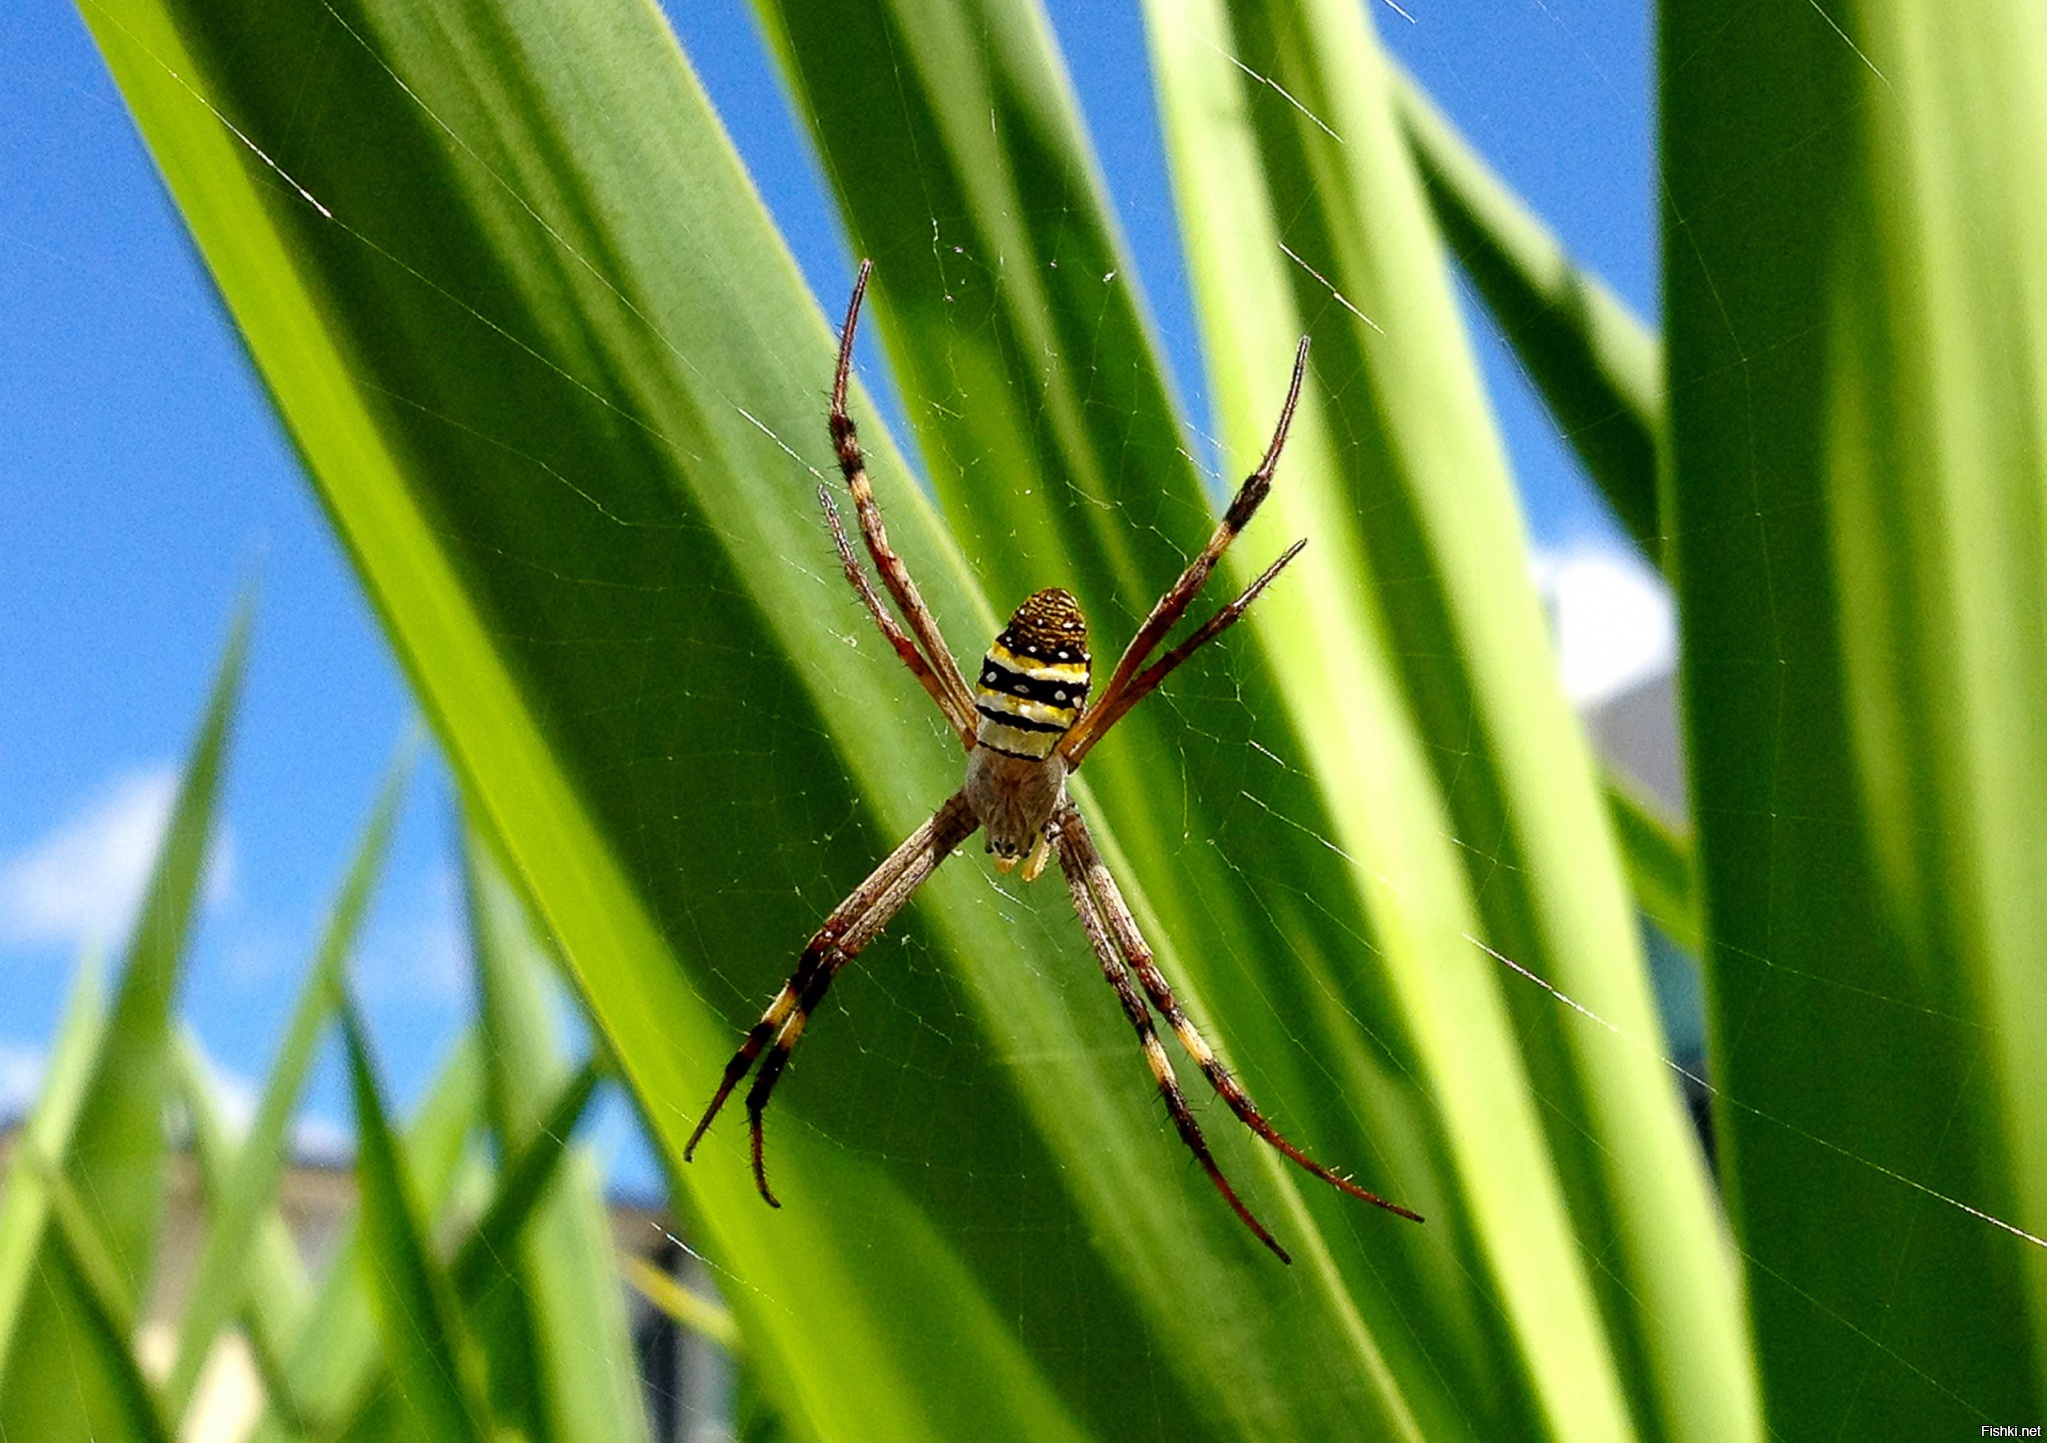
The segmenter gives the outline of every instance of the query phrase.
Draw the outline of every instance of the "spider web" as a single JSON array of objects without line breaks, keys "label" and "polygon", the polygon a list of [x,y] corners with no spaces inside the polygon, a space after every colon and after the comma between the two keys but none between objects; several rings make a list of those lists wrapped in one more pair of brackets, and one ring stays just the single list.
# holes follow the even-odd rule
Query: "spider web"
[{"label": "spider web", "polygon": [[[1518,52],[1495,72],[1473,73],[1457,16],[1410,4],[1377,16],[1382,32],[1491,159],[1561,228],[1574,251],[1648,314],[1655,314],[1647,44],[1639,16],[1623,19],[1539,1],[1507,18],[1546,64]],[[909,918],[836,985],[789,1090],[809,1085],[810,1106],[780,1112],[779,1126],[810,1128],[850,1153],[926,1165],[935,1190],[1017,1190],[1054,1161],[1027,1143],[1028,1125],[992,1078],[1013,1068],[1072,1065],[1074,1056],[1027,1056],[989,1043],[981,1012],[923,926]],[[1151,798],[1159,828],[1189,867],[1221,867],[1270,900],[1271,917],[1313,903],[1259,867],[1272,831],[1303,833],[1334,852],[1342,849],[1307,798],[1280,704],[1256,678],[1217,658],[1191,667],[1150,703],[1181,759],[1177,793]],[[754,752],[775,789],[764,802],[732,796],[735,827],[776,818],[777,847],[698,884],[673,910],[716,940],[753,901],[798,895],[820,918],[862,873],[873,839],[842,787],[813,782],[822,743],[808,709],[793,698],[785,714],[753,715],[742,738],[675,732],[639,743],[664,758],[713,769],[738,746]],[[1195,325],[1170,225],[1140,221],[1172,213],[1150,98],[1127,93],[1145,68],[1135,19],[1064,5],[1053,12],[1131,239],[1131,274],[1103,276],[1105,288],[1141,276],[1187,417],[1208,414]],[[758,102],[764,60],[738,7],[702,5],[673,16],[687,48],[828,313],[848,288],[851,263],[806,149],[782,108]],[[1468,309],[1538,539],[1554,547],[1618,547],[1620,539],[1481,312]],[[1017,933],[1038,981],[1062,993],[1084,1023],[1077,1035],[1140,1096],[1150,1087],[1109,1000],[1061,910],[991,877],[980,902]],[[1613,1048],[1656,1054],[1701,1092],[1712,1092],[1684,966],[1660,952],[1670,1042],[1617,1027],[1502,952],[1493,956],[1522,1001],[1602,1032]],[[1263,1066],[1319,1070],[1288,995],[1272,991],[1260,1022],[1216,1030],[1254,1084]],[[1925,1229],[2013,1228],[1993,1212],[1898,1173],[1854,1144],[1768,1114],[1815,1149],[1885,1173],[1926,1196]],[[1815,1299],[1815,1326],[1854,1330],[1882,1362],[1950,1396],[1963,1412],[2001,1422],[1887,1343]],[[861,342],[861,376],[895,436],[911,430],[870,329]],[[734,966],[714,971],[730,991],[710,1002],[735,1016],[757,1006],[781,977]],[[953,265],[962,283],[1001,284],[1004,260],[957,251]],[[1215,496],[1227,490],[1215,440],[1195,420],[1193,452]],[[1516,863],[1482,838],[1452,837],[1479,877]],[[1176,546],[1189,518],[1126,515],[1126,529]],[[845,634],[879,673],[896,666],[849,606]],[[1265,1031],[1296,1038],[1298,1057],[1252,1058],[1240,1039]],[[792,458],[792,481],[826,454],[817,436],[778,435]],[[1231,1125],[1192,1078],[1189,1092],[1212,1136]],[[1142,1201],[1174,1212],[1217,1205],[1197,1186],[1178,1198]],[[834,1106],[834,1075],[848,1098],[893,1097],[886,1111]],[[838,585],[828,551],[786,561]],[[1427,743],[1463,762],[1474,727]],[[511,348],[477,303],[474,342]],[[1020,1210],[1006,1224],[1019,1246],[1034,1239],[1035,1221]],[[1283,541],[1260,526],[1240,544],[1263,555]],[[1531,75],[1544,87],[1532,101],[1504,88]],[[1171,1360],[1156,1359],[1155,1388],[1170,1388]],[[596,526],[637,527],[630,515],[605,515]],[[1014,1296],[1030,1334],[1031,1289]],[[1161,1116],[1155,1146],[1178,1148]],[[935,247],[951,243],[939,217],[932,217]],[[953,636],[964,660],[977,649],[975,638]],[[1739,1097],[1715,1097],[1713,1105],[1753,1111]],[[1613,165],[1615,139],[1638,163]],[[1324,1069],[1320,1075],[1337,1096],[1345,1079]],[[945,745],[937,725],[915,745]],[[1168,960],[1174,940],[1148,927]],[[787,357],[791,368],[815,367],[817,356]],[[969,565],[988,568],[997,558],[969,553]],[[1568,1115],[1572,1098],[1541,1099]],[[665,799],[648,797],[650,824]]]}]

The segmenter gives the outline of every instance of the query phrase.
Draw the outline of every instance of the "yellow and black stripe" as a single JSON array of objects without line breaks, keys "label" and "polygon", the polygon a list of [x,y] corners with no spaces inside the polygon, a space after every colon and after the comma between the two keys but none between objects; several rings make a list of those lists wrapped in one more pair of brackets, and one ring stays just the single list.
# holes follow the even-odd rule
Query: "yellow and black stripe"
[{"label": "yellow and black stripe", "polygon": [[1036,592],[1021,605],[984,657],[976,689],[977,743],[1023,760],[1043,760],[1079,718],[1090,686],[1090,656],[1086,648],[1086,621],[1074,597],[1057,588]]}]

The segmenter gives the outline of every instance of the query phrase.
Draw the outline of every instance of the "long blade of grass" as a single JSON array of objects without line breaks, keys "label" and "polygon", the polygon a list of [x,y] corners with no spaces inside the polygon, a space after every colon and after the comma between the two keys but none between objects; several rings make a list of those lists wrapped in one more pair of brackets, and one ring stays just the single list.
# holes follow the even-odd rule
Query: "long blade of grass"
[{"label": "long blade of grass", "polygon": [[164,1391],[171,1417],[182,1416],[218,1328],[243,1298],[243,1276],[257,1228],[270,1213],[288,1156],[291,1121],[312,1068],[320,1038],[339,997],[344,969],[379,879],[418,747],[410,741],[392,763],[327,922],[248,1133],[221,1188],[208,1199],[206,1229],[178,1333],[176,1359]]},{"label": "long blade of grass", "polygon": [[1660,563],[1665,532],[1658,501],[1658,459],[1666,424],[1662,349],[1657,337],[1601,280],[1572,261],[1559,241],[1482,160],[1414,79],[1389,63],[1389,90],[1440,231],[1574,450],[1626,529],[1652,563]]},{"label": "long blade of grass", "polygon": [[245,602],[235,615],[196,741],[186,765],[125,962],[119,972],[105,1044],[81,1108],[64,1171],[92,1211],[112,1250],[129,1303],[137,1307],[148,1284],[161,1205],[164,1117],[170,1096],[172,1037],[170,1017],[202,883],[215,810],[246,658],[253,608]]},{"label": "long blade of grass", "polygon": [[489,1284],[489,1271],[504,1254],[518,1247],[544,1206],[550,1190],[565,1171],[564,1160],[574,1156],[568,1142],[605,1074],[593,1059],[563,1078],[540,1113],[533,1133],[507,1163],[489,1203],[457,1248],[449,1267],[450,1276],[461,1297],[475,1299]]},{"label": "long blade of grass", "polygon": [[[990,592],[1011,604],[1041,585],[1067,586],[1085,603],[1102,668],[1214,525],[1214,511],[1184,438],[1049,30],[1036,6],[849,2],[762,6],[862,252],[876,259],[874,308],[939,496]],[[1301,739],[1272,700],[1276,677],[1235,639],[1177,677],[1168,695],[1134,713],[1087,763],[1082,799],[1181,1001],[1218,1041],[1252,1093],[1315,1153],[1361,1169],[1369,1185],[1440,1217],[1449,1169],[1437,1136],[1412,1124],[1428,1104],[1415,1085],[1411,1045],[1376,976],[1352,969],[1373,926],[1301,772]],[[1322,1437],[1352,1429],[1454,1436],[1461,1423],[1452,1356],[1476,1359],[1496,1344],[1464,1298],[1441,1310],[1416,1292],[1441,1258],[1434,1237],[1359,1217],[1220,1119],[1210,1140],[1304,1261],[1295,1275],[1275,1275],[1173,1151],[1107,989],[1092,988],[1081,938],[1057,892],[1043,899],[1042,948],[1074,970],[1066,1018],[1008,1020],[1034,1055],[1057,1056],[1057,1076],[1038,1079],[1037,1107],[1082,1205],[1112,1237],[1132,1339],[1169,1335],[1176,1436]],[[1111,1437],[1130,1427],[1128,1378],[1157,1368],[1136,1357],[1069,1395]],[[991,1012],[1017,1014],[1030,1002],[970,968]],[[1265,560],[1291,536],[1262,517],[1240,546]],[[1287,369],[1263,377],[1264,426],[1276,417]],[[1174,1208],[1131,1211],[1131,1197],[1174,1198]],[[1312,1358],[1321,1387],[1301,1387],[1303,1358]],[[1084,1103],[1071,1079],[1100,1070]]]},{"label": "long blade of grass", "polygon": [[406,1406],[428,1437],[448,1443],[493,1443],[495,1436],[480,1354],[464,1327],[452,1283],[434,1255],[426,1230],[426,1217],[396,1137],[387,1120],[362,1024],[344,995],[339,1007],[355,1109],[361,1250],[358,1265],[379,1318],[385,1353]]},{"label": "long blade of grass", "polygon": [[[1299,480],[1273,503],[1321,553],[1296,594],[1267,607],[1258,633],[1279,659],[1301,713],[1332,718],[1309,736],[1341,851],[1353,858],[1388,944],[1388,963],[1457,1162],[1476,1237],[1544,1424],[1560,1436],[1754,1437],[1759,1430],[1735,1283],[1702,1163],[1666,1069],[1635,928],[1585,744],[1559,688],[1527,566],[1522,526],[1376,45],[1355,5],[1242,3],[1152,8],[1154,49],[1222,429],[1232,455],[1257,455],[1270,408],[1240,377],[1280,365],[1302,323],[1315,334],[1315,391],[1290,442]],[[1537,976],[1605,1019],[1603,1028],[1522,979]]]},{"label": "long blade of grass", "polygon": [[148,882],[134,935],[115,984],[110,1016],[95,1042],[65,1147],[50,1157],[85,1208],[109,1258],[111,1296],[97,1302],[76,1292],[84,1282],[75,1267],[33,1268],[25,1296],[8,1304],[14,1315],[0,1363],[0,1432],[12,1437],[67,1438],[115,1426],[131,1411],[121,1361],[98,1350],[101,1303],[113,1303],[127,1316],[136,1316],[150,1282],[161,1206],[173,1045],[169,1015],[187,951],[247,648],[251,611],[246,603],[237,612]]},{"label": "long blade of grass", "polygon": [[[319,1437],[334,1436],[347,1420],[362,1416],[366,1393],[387,1396],[375,1316],[362,1278],[366,1245],[352,1220],[333,1248],[328,1271],[298,1333],[285,1342],[281,1371],[286,1383],[280,1395],[290,1407],[272,1406],[251,1436],[252,1443],[296,1443],[309,1420]],[[453,1049],[406,1130],[404,1140],[408,1171],[424,1207],[438,1223],[445,1217],[473,1133],[483,1118],[483,1076],[480,1041],[472,1031]]]},{"label": "long blade of grass", "polygon": [[[286,1343],[304,1325],[313,1296],[304,1261],[274,1197],[248,1240],[249,1253],[240,1278],[242,1293],[234,1308],[270,1406],[299,1421],[304,1431],[312,1431],[291,1393],[291,1381],[284,1365]],[[214,1199],[225,1195],[234,1173],[235,1147],[214,1092],[213,1073],[196,1036],[188,1030],[179,1047],[180,1097],[191,1127],[191,1144],[203,1199],[210,1211]]]},{"label": "long blade of grass", "polygon": [[[671,1159],[735,1041],[732,1021],[774,987],[820,914],[959,780],[922,701],[841,639],[852,627],[799,446],[823,457],[818,395],[831,338],[667,36],[636,6],[433,12],[396,4],[271,6],[258,17],[127,1],[87,12],[455,763],[562,947],[581,991]],[[1179,1192],[1178,1160],[1145,1146],[1134,1188],[1105,1186],[1113,1160],[1089,1169],[1097,1206],[1078,1213],[1042,1136],[1044,1086],[1063,1090],[1062,1130],[1092,1132],[1098,1116],[1150,1144],[1142,1070],[1124,1049],[1107,1087],[999,894],[966,868],[941,873],[895,945],[940,950],[945,965],[891,969],[880,1017],[893,1036],[864,1066],[854,1033],[820,1028],[803,1064],[842,1080],[778,1100],[774,1161],[786,1200],[805,1199],[801,1224],[761,1206],[729,1128],[679,1177],[698,1246],[750,1285],[736,1296],[754,1353],[792,1414],[853,1418],[868,1437],[943,1438],[990,1417],[1048,1439],[1080,1434],[1061,1388],[1101,1391],[1090,1350],[1028,1347],[1015,1320],[1029,1298],[1033,1336],[1094,1339],[1143,1365],[1144,1345],[1096,1236],[1166,1229],[1147,1212],[1147,1183]],[[933,518],[877,434],[876,460],[895,535],[943,619],[989,623]],[[906,1089],[901,1054],[935,1018],[960,1035],[942,1087]],[[1015,1064],[1040,1053],[1089,1060],[1072,1081]],[[989,1032],[987,998],[996,986],[1024,1032]],[[344,103],[356,141],[298,118]],[[1163,1386],[1172,1417],[1196,1413]]]},{"label": "long blade of grass", "polygon": [[2047,269],[2047,11],[2024,0],[1934,10],[1901,0],[1770,8],[1730,25],[1724,6],[1680,0],[1661,8],[1665,256],[1675,484],[1675,568],[1686,640],[1684,686],[1706,903],[1706,972],[1720,1152],[1776,1436],[1939,1437],[2041,1412],[2047,1383],[2047,1115],[2039,1104],[2047,1073],[2047,901],[2038,860],[2047,854],[2047,511]]},{"label": "long blade of grass", "polygon": [[4,1189],[0,1189],[0,1358],[11,1352],[11,1341],[29,1290],[48,1215],[48,1199],[26,1161],[31,1155],[60,1156],[65,1152],[107,1026],[101,963],[90,951],[80,959],[63,1018],[51,1048],[41,1090],[20,1132],[18,1145],[7,1166]]},{"label": "long blade of grass", "polygon": [[[558,1379],[536,1386],[533,1378],[509,1376],[509,1369],[522,1361],[533,1367],[560,1365],[539,1362],[530,1323],[519,1317],[508,1327],[505,1291],[518,1289],[521,1280],[504,1262],[526,1248],[535,1212],[543,1207],[571,1155],[567,1144],[604,1074],[593,1059],[560,1083],[531,1138],[502,1168],[487,1203],[464,1232],[445,1268],[449,1285],[484,1353],[493,1388],[493,1412],[503,1413],[496,1400],[504,1400],[547,1429],[584,1424],[590,1416],[620,1406],[617,1398],[580,1396],[554,1401],[550,1395],[565,1386]],[[358,1404],[337,1437],[373,1437],[395,1394],[387,1358],[353,1388]],[[632,1384],[630,1340],[602,1344],[605,1365],[623,1370]],[[615,1305],[619,1289],[607,1255],[592,1285],[607,1287]],[[646,1427],[643,1412],[638,1422],[622,1421],[620,1438]],[[539,1321],[550,1345],[560,1341],[545,1317]],[[638,1394],[628,1385],[623,1394],[638,1408]],[[588,1336],[573,1346],[589,1347]]]},{"label": "long blade of grass", "polygon": [[90,1411],[94,1440],[138,1439],[145,1443],[171,1443],[158,1393],[144,1375],[133,1344],[138,1319],[118,1257],[58,1163],[33,1147],[24,1150],[23,1160],[49,1201],[50,1243],[43,1262],[52,1275],[52,1293],[69,1306],[66,1322],[83,1325],[73,1340],[85,1343],[91,1351],[72,1357],[81,1403],[98,1384],[114,1406]]},{"label": "long blade of grass", "polygon": [[[484,1244],[488,1255],[511,1273],[537,1363],[521,1390],[538,1401],[545,1437],[568,1443],[626,1443],[646,1437],[646,1424],[597,1164],[585,1149],[564,1157],[561,1152],[599,1076],[594,1061],[571,1078],[550,1009],[559,972],[517,898],[481,841],[472,835],[465,849],[468,909],[490,1065],[493,1128],[506,1172],[500,1176],[499,1199],[530,1185],[544,1189],[530,1205],[535,1215],[511,1237]],[[558,1160],[534,1183],[525,1182],[516,1159],[550,1148]],[[576,1109],[572,1116],[549,1115],[557,1094]]]}]

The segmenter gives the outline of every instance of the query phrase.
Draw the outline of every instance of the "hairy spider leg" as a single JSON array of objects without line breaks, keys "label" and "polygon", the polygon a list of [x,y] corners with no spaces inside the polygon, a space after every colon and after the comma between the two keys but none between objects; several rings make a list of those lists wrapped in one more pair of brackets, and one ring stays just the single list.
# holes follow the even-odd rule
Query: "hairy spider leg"
[{"label": "hairy spider leg", "polygon": [[975,744],[975,731],[952,716],[941,681],[921,652],[885,608],[848,540],[839,511],[828,489],[820,483],[817,494],[832,534],[845,576],[882,634],[945,715],[964,747],[970,752]]},{"label": "hairy spider leg", "polygon": [[1306,1155],[1266,1119],[1191,1021],[1185,1016],[1095,844],[1078,809],[1068,805],[1056,819],[1063,850],[1072,852],[1104,912],[1110,937],[1139,980],[1151,1002],[1173,1030],[1215,1091],[1246,1126],[1298,1166],[1351,1196],[1420,1224],[1422,1215],[1371,1192]]},{"label": "hairy spider leg", "polygon": [[[1096,707],[1065,736],[1059,748],[1074,767],[1097,738],[1136,701],[1122,701],[1140,668],[1195,599],[1227,547],[1245,527],[1269,493],[1272,476],[1292,423],[1304,380],[1310,338],[1301,337],[1288,392],[1275,432],[1260,465],[1242,484],[1209,541],[1155,605],[1123,653]],[[1269,576],[1252,587],[1254,594]]]},{"label": "hairy spider leg", "polygon": [[[1074,906],[1103,971],[1135,1031],[1169,1113],[1184,1142],[1238,1217],[1282,1262],[1291,1264],[1291,1256],[1241,1200],[1211,1153],[1132,977],[1128,964],[1111,937],[1093,895],[1095,883],[1081,853],[1063,841],[1055,846]],[[1063,815],[1077,815],[1069,803]]]},{"label": "hairy spider leg", "polygon": [[[853,499],[863,539],[884,584],[921,647],[927,666],[909,665],[968,747],[975,727],[973,702],[954,658],[901,558],[893,551],[867,473],[854,422],[847,409],[847,393],[855,332],[873,261],[862,260],[842,329],[828,422],[839,464]],[[854,584],[867,601],[867,591],[857,579]]]},{"label": "hairy spider leg", "polygon": [[1089,749],[1112,729],[1123,716],[1154,691],[1175,669],[1195,652],[1236,623],[1269,584],[1307,546],[1306,538],[1296,541],[1241,594],[1218,611],[1180,643],[1139,674],[1112,700],[1107,700],[1092,718],[1091,733],[1068,756],[1069,769],[1077,768]]},{"label": "hairy spider leg", "polygon": [[963,791],[948,799],[927,822],[911,834],[823,923],[806,946],[793,973],[728,1063],[717,1091],[684,1148],[686,1163],[737,1085],[772,1039],[775,1047],[748,1097],[757,1185],[769,1202],[778,1205],[767,1188],[762,1165],[760,1113],[774,1084],[769,1069],[779,1075],[804,1026],[837,971],[872,940],[944,858],[978,826]]}]

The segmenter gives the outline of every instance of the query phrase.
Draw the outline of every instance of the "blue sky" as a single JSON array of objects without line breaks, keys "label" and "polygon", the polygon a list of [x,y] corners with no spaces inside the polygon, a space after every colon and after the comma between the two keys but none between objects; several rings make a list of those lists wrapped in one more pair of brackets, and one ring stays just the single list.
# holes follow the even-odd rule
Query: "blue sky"
[{"label": "blue sky", "polygon": [[[225,804],[225,828],[184,1007],[209,1049],[233,1074],[260,1077],[377,780],[411,715],[401,679],[74,9],[55,0],[0,7],[0,615],[0,1109],[17,1105],[55,1022],[84,935],[120,944],[120,901],[190,735],[236,594],[253,579],[261,587],[259,622]],[[1404,0],[1374,6],[1380,32],[1501,172],[1587,262],[1646,315],[1656,310],[1648,7],[1597,0],[1507,0],[1491,5]],[[467,1017],[448,782],[430,766],[417,783],[357,974],[393,1085],[411,1098]],[[1163,340],[1190,410],[1202,415],[1197,354],[1135,4],[1059,0],[1050,7]],[[686,47],[827,310],[841,304],[851,261],[745,6],[736,0],[670,5]],[[1554,548],[1611,542],[1613,534],[1542,414],[1481,324],[1484,358],[1537,538]],[[313,1108],[335,1118],[345,1110],[330,1068]],[[626,1159],[626,1180],[648,1181],[644,1163]]]}]

